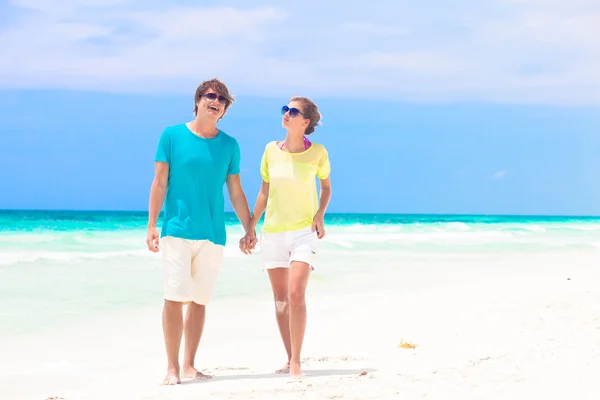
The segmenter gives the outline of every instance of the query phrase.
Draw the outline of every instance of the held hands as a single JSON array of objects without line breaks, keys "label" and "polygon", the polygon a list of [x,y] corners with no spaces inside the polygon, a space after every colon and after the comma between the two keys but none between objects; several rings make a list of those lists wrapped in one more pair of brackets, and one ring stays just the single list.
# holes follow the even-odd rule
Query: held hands
[{"label": "held hands", "polygon": [[256,234],[254,230],[250,231],[252,232],[248,232],[245,236],[240,239],[239,246],[240,250],[245,254],[251,254],[253,249],[254,249],[258,241]]},{"label": "held hands", "polygon": [[315,232],[316,230],[318,239],[321,239],[325,237],[324,219],[324,215],[320,213],[317,213],[313,219],[312,227],[312,231]]}]

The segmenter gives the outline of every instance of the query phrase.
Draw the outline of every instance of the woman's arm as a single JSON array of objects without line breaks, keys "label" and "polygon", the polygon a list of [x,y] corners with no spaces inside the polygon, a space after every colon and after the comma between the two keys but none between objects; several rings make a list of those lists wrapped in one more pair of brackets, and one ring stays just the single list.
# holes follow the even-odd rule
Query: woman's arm
[{"label": "woman's arm", "polygon": [[269,191],[269,184],[263,180],[256,201],[254,209],[250,223],[250,227],[249,232],[254,232],[256,226],[266,208]]},{"label": "woman's arm", "polygon": [[269,184],[263,180],[255,205],[253,214],[249,222],[247,231],[245,236],[240,239],[239,247],[242,252],[246,254],[251,254],[251,251],[255,246],[258,241],[256,237],[255,228],[262,215],[266,208],[269,189]]},{"label": "woman's arm", "polygon": [[330,177],[325,178],[327,179],[320,180],[321,191],[320,195],[319,208],[317,215],[321,215],[324,216],[325,214],[331,198],[331,184]]},{"label": "woman's arm", "polygon": [[331,198],[331,186],[330,177],[320,180],[321,191],[320,196],[319,204],[319,208],[313,219],[313,230],[317,232],[318,239],[322,239],[325,235],[324,222],[324,217]]}]

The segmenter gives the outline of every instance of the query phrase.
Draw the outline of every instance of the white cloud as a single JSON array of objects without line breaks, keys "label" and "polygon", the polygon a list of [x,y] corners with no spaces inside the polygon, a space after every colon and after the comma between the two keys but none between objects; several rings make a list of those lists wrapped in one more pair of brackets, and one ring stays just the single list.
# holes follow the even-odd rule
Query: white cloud
[{"label": "white cloud", "polygon": [[8,62],[0,64],[0,87],[43,87],[135,92],[187,92],[201,80],[215,76],[222,77],[236,94],[271,94],[308,93],[312,96],[376,96],[412,101],[487,101],[600,105],[600,47],[596,42],[600,34],[600,2],[575,0],[568,3],[555,0],[502,0],[484,3],[465,0],[446,7],[440,0],[436,9],[427,4],[410,6],[390,0],[385,6],[335,7],[326,3],[307,0],[302,8],[282,3],[276,8],[258,3],[210,7],[121,0],[92,0],[82,1],[16,0],[11,3],[23,12],[5,27],[0,26],[0,52]]},{"label": "white cloud", "polygon": [[504,169],[505,170],[500,170],[494,173],[492,176],[493,179],[502,179],[508,174],[508,170]]}]

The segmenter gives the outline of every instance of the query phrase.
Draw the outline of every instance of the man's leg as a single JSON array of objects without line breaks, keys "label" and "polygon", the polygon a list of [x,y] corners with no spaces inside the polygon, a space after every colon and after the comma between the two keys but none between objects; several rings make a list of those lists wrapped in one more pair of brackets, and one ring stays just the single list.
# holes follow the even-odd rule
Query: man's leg
[{"label": "man's leg", "polygon": [[290,322],[288,300],[288,288],[289,276],[288,267],[283,268],[277,268],[269,269],[268,272],[274,297],[276,317],[277,322],[280,333],[287,355],[287,363],[283,368],[276,371],[276,373],[289,373],[289,364],[292,356],[290,332]]},{"label": "man's leg", "polygon": [[305,294],[309,278],[311,267],[306,262],[293,261],[290,266],[289,279],[290,326],[292,355],[290,362],[290,374],[293,376],[301,376],[302,374],[300,363],[300,359],[306,326],[306,309]]},{"label": "man's leg", "polygon": [[206,375],[197,370],[194,366],[195,364],[195,358],[203,331],[205,322],[206,306],[192,302],[188,305],[184,327],[185,335],[185,348],[182,377],[188,379],[208,379],[213,378],[209,375]]},{"label": "man's leg", "polygon": [[162,319],[163,331],[168,363],[167,374],[162,385],[174,385],[180,383],[180,373],[179,354],[182,336],[184,328],[182,310],[184,302],[187,302],[191,294],[191,249],[188,242],[183,239],[168,236],[163,238],[161,246],[165,277],[164,286],[164,303]]},{"label": "man's leg", "polygon": [[165,300],[162,318],[164,338],[168,361],[167,374],[162,384],[165,385],[174,385],[180,383],[179,353],[183,330],[183,326],[182,307],[183,303]]},{"label": "man's leg", "polygon": [[224,246],[216,245],[206,240],[196,242],[193,254],[192,261],[192,292],[193,300],[188,306],[184,328],[185,336],[185,344],[183,370],[183,378],[200,379],[211,379],[212,376],[202,373],[195,368],[195,359],[205,324],[206,306],[211,300],[214,288],[222,262]]}]

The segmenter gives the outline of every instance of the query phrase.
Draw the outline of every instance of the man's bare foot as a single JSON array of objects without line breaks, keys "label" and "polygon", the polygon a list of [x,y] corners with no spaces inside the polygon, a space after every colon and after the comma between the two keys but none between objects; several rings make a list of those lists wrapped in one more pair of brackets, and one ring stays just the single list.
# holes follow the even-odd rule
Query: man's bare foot
[{"label": "man's bare foot", "polygon": [[179,371],[173,370],[169,370],[161,385],[161,386],[176,385],[181,383],[181,381],[179,375]]},{"label": "man's bare foot", "polygon": [[301,369],[300,362],[296,362],[292,361],[291,363],[290,361],[290,376],[293,376],[291,377],[296,378],[304,376]]},{"label": "man's bare foot", "polygon": [[289,361],[283,368],[276,370],[275,374],[286,374],[290,372],[290,370]]},{"label": "man's bare foot", "polygon": [[184,367],[183,370],[182,378],[186,379],[190,379],[205,380],[212,379],[212,376],[205,374],[202,373],[195,368],[193,367]]}]

